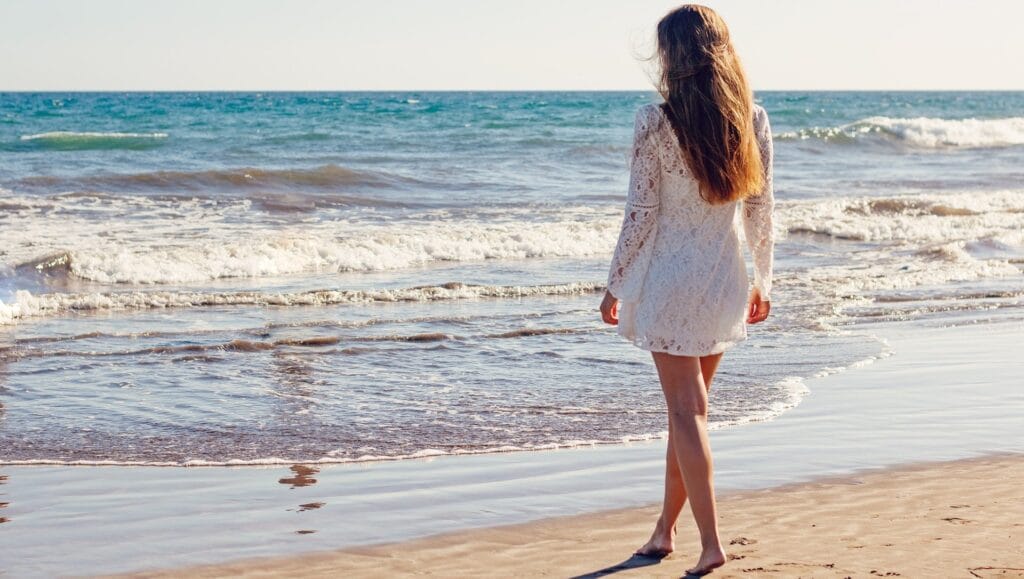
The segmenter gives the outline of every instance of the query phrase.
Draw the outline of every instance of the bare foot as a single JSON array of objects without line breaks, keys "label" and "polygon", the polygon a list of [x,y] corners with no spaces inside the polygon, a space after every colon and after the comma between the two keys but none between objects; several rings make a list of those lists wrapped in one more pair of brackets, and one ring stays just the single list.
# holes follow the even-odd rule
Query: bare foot
[{"label": "bare foot", "polygon": [[659,518],[651,537],[647,543],[646,543],[634,553],[636,555],[655,558],[664,558],[674,551],[674,542],[675,528],[665,529],[661,519]]},{"label": "bare foot", "polygon": [[704,549],[696,566],[686,571],[687,576],[693,576],[700,577],[710,573],[715,569],[722,566],[726,561],[726,556],[720,545]]}]

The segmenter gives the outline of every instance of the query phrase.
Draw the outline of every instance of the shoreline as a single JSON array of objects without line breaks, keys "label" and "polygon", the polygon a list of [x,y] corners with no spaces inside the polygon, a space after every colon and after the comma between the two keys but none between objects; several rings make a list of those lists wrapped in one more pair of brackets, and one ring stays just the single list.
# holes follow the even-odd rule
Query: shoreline
[{"label": "shoreline", "polygon": [[[1024,553],[1014,551],[1024,537],[1024,488],[1012,481],[1024,478],[1024,453],[1008,453],[941,462],[916,463],[764,489],[726,492],[719,501],[723,540],[730,559],[713,577],[744,577],[756,572],[782,577],[917,576],[965,573],[975,577],[1024,577]],[[636,577],[677,577],[696,560],[699,542],[688,507],[681,514],[676,552],[660,562],[629,555],[647,537],[661,507],[657,504],[441,534],[419,539],[296,556],[260,558],[229,563],[126,575],[132,577],[261,577],[394,576],[437,575],[446,577],[505,576],[549,576],[598,577],[613,573]],[[975,542],[979,526],[983,527],[984,543]]]},{"label": "shoreline", "polygon": [[[0,555],[0,569],[14,576],[137,573],[181,573],[205,565],[233,565],[232,561],[320,560],[340,549],[375,549],[371,545],[390,544],[458,533],[492,533],[497,525],[529,524],[650,509],[661,496],[664,440],[623,445],[504,454],[450,456],[404,461],[334,465],[218,468],[1,466],[5,524],[0,525],[0,540],[14,559]],[[885,337],[895,354],[865,366],[807,381],[810,392],[801,404],[773,420],[714,431],[711,436],[716,460],[716,484],[724,503],[748,493],[781,493],[793,485],[819,485],[830,479],[873,476],[873,470],[1024,453],[1019,420],[1024,394],[1019,388],[1024,372],[1014,357],[1024,324],[1013,312],[974,314],[969,319],[946,316],[909,323],[882,323],[856,329]],[[622,547],[636,548],[629,540],[605,551],[619,555]],[[54,558],[52,545],[62,544],[63,557]],[[679,531],[690,527],[685,512]],[[641,524],[647,534],[653,516]]]}]

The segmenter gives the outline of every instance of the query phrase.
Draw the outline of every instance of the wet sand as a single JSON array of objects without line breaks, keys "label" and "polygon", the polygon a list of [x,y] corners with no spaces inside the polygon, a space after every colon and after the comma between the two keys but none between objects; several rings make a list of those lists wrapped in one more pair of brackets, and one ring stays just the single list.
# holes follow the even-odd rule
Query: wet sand
[{"label": "wet sand", "polygon": [[[864,475],[735,494],[721,501],[721,527],[731,561],[711,577],[1024,577],[1024,459],[1024,455],[1006,455],[892,469]],[[644,542],[659,511],[653,506],[486,529],[460,532],[415,541],[282,559],[262,560],[144,575],[148,577],[280,577],[387,577],[391,576],[500,577],[596,577],[611,574],[624,577],[677,577],[696,560],[697,537],[687,510],[682,515],[676,553],[660,562],[628,555],[632,549]]]}]

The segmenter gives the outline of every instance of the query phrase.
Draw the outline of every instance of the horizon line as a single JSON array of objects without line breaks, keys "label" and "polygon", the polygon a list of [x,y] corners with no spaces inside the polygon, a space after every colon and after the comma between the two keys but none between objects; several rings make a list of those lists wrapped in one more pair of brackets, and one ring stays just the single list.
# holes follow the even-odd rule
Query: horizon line
[{"label": "horizon line", "polygon": [[[441,93],[476,92],[485,93],[594,92],[612,93],[617,92],[658,92],[653,88],[589,89],[571,88],[567,89],[557,88],[490,89],[472,88],[432,89],[256,89],[249,88],[239,89],[77,89],[0,89],[0,94],[17,93]],[[771,88],[753,90],[754,94],[764,92],[955,92],[1024,92],[1024,88],[898,88],[894,89],[884,88]]]}]

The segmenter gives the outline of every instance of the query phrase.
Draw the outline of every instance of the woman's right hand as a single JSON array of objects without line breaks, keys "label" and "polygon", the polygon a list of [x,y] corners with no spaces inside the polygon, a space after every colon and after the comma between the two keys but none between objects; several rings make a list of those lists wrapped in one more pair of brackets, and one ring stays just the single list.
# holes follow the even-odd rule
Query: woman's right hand
[{"label": "woman's right hand", "polygon": [[606,291],[600,309],[603,321],[607,324],[612,325],[617,325],[618,323],[619,300],[613,296],[610,292]]}]

